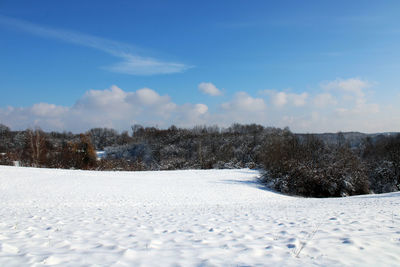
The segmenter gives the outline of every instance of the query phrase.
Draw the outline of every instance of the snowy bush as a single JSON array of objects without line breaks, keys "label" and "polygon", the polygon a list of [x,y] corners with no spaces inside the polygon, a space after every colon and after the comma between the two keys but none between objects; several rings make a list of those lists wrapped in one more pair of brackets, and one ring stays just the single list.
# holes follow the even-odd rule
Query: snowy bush
[{"label": "snowy bush", "polygon": [[337,147],[331,148],[324,145],[323,143],[311,136],[306,141],[301,143],[294,135],[287,131],[284,131],[276,135],[271,136],[265,143],[264,167],[267,171],[262,180],[269,186],[278,191],[289,194],[311,197],[336,197],[349,195],[364,194],[369,193],[368,182],[368,178],[364,167],[362,163],[352,151],[347,147]]},{"label": "snowy bush", "polygon": [[365,139],[360,154],[368,169],[369,182],[372,191],[376,193],[380,193],[398,191],[400,190],[400,134],[397,135],[381,136],[375,141],[370,138]]},{"label": "snowy bush", "polygon": [[394,168],[393,163],[389,161],[383,161],[379,162],[376,162],[370,171],[369,179],[371,190],[375,193],[394,192],[400,190],[400,185],[398,184],[398,180]]}]

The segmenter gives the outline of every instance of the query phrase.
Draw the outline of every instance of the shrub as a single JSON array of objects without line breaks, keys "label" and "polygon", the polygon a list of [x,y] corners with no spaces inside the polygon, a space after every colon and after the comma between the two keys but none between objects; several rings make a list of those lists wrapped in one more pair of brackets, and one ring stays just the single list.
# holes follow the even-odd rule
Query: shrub
[{"label": "shrub", "polygon": [[285,193],[310,197],[336,197],[349,195],[364,194],[369,193],[368,180],[365,168],[362,163],[354,153],[346,146],[335,147],[331,148],[326,146],[320,141],[311,135],[302,142],[299,141],[297,137],[286,130],[269,138],[265,141],[263,163],[266,172],[262,179],[264,183],[276,190]]},{"label": "shrub", "polygon": [[6,165],[10,166],[14,165],[13,161],[9,154],[5,153],[0,153],[0,165]]},{"label": "shrub", "polygon": [[79,137],[79,140],[76,141],[64,142],[61,147],[59,153],[58,151],[57,156],[52,165],[55,167],[67,168],[82,169],[94,169],[97,164],[97,157],[94,148],[88,135],[81,134]]}]

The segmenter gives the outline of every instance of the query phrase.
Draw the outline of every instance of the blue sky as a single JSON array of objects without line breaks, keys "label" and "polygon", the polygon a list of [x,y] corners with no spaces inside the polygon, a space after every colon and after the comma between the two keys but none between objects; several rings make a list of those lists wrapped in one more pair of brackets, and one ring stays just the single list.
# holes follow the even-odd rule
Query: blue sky
[{"label": "blue sky", "polygon": [[288,127],[297,132],[356,131],[372,132],[400,131],[400,55],[400,2],[396,1],[114,1],[12,1],[2,0],[0,6],[0,122],[16,129],[39,126],[46,130],[61,130],[84,131],[92,127],[114,127],[120,130],[127,129],[134,123],[167,127],[171,124],[188,127],[198,124],[216,124],[227,126],[234,122],[262,124],[266,126]]}]

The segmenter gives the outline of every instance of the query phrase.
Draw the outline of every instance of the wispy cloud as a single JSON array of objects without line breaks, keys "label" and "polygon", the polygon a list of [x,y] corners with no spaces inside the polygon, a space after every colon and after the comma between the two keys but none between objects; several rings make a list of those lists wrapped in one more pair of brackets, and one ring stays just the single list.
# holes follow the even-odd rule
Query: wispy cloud
[{"label": "wispy cloud", "polygon": [[110,66],[103,68],[110,71],[133,75],[144,75],[167,74],[184,72],[186,70],[193,67],[182,63],[169,62],[154,58],[138,55],[133,46],[119,42],[95,36],[67,30],[47,27],[22,20],[12,18],[0,15],[0,25],[3,25],[9,28],[25,32],[34,35],[47,38],[57,39],[69,43],[95,49],[122,59],[122,61]]},{"label": "wispy cloud", "polygon": [[123,57],[124,61],[115,64],[111,66],[104,68],[110,71],[128,74],[135,75],[145,75],[162,74],[179,73],[184,71],[192,67],[181,63],[169,62],[162,61],[152,58],[141,57],[140,56],[127,55]]}]

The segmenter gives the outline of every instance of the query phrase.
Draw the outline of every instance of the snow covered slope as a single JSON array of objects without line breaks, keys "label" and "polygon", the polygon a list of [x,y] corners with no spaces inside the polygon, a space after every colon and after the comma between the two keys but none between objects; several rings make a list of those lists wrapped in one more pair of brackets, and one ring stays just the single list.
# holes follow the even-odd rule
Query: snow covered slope
[{"label": "snow covered slope", "polygon": [[96,172],[8,167],[0,166],[0,266],[32,266],[55,265],[84,266],[90,265],[105,266],[302,266],[400,266],[400,193],[361,196],[336,199],[309,199],[285,196],[269,191],[257,184],[256,179],[258,172],[250,170],[231,170],[143,172]]}]

